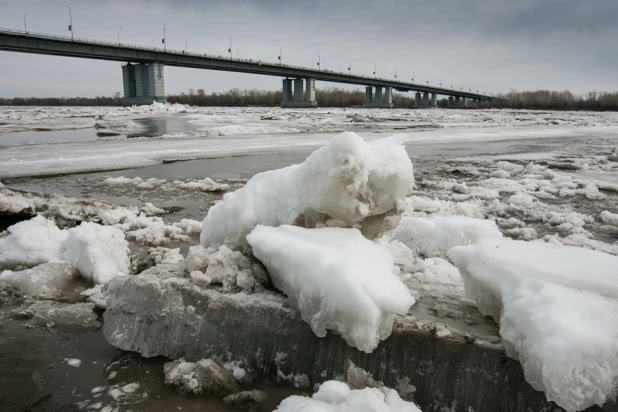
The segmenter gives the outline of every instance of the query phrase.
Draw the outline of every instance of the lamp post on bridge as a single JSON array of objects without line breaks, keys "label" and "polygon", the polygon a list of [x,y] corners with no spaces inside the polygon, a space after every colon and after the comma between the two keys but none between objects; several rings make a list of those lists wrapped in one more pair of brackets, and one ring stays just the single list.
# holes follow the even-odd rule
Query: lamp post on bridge
[{"label": "lamp post on bridge", "polygon": [[71,37],[72,41],[74,38],[73,26],[72,21],[72,11],[70,6],[65,4],[65,8],[66,6],[69,10],[70,22],[69,28],[68,26],[70,33],[71,31]]},{"label": "lamp post on bridge", "polygon": [[278,58],[280,66],[282,65],[282,46],[280,44],[276,44],[279,46],[279,54]]},{"label": "lamp post on bridge", "polygon": [[396,70],[394,78],[397,80],[398,76],[398,68],[396,68]]},{"label": "lamp post on bridge", "polygon": [[244,46],[242,46],[238,48],[237,51],[237,59],[240,59],[239,55],[240,51]]},{"label": "lamp post on bridge", "polygon": [[117,40],[119,47],[120,45],[120,39],[119,35],[120,31],[124,28],[120,28],[118,29],[117,30]]},{"label": "lamp post on bridge", "polygon": [[377,71],[377,65],[374,64],[374,70],[373,72],[374,78],[377,78],[377,73],[376,75]]},{"label": "lamp post on bridge", "polygon": [[164,51],[166,51],[166,26],[163,22],[159,22],[163,27],[163,37],[162,42],[164,45]]},{"label": "lamp post on bridge", "polygon": [[230,59],[234,58],[233,57],[232,50],[232,36],[230,34],[226,34],[229,38],[229,46],[228,51],[230,54]]},{"label": "lamp post on bridge", "polygon": [[317,61],[318,70],[322,71],[321,70],[321,56],[319,52],[317,53],[318,55],[318,63]]},{"label": "lamp post on bridge", "polygon": [[24,22],[24,30],[27,35],[27,30],[26,17],[29,13],[25,13],[23,18]]},{"label": "lamp post on bridge", "polygon": [[187,39],[185,42],[185,53],[188,53],[188,41],[192,40],[191,39]]},{"label": "lamp post on bridge", "polygon": [[351,59],[349,59],[349,65],[348,67],[349,75],[351,75],[351,65],[352,67],[351,63]]}]

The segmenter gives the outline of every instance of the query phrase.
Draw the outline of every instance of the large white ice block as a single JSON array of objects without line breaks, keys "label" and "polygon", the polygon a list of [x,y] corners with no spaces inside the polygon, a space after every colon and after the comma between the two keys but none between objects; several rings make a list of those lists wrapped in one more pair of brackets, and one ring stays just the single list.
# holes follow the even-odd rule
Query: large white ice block
[{"label": "large white ice block", "polygon": [[318,336],[325,336],[327,328],[341,335],[348,344],[366,352],[371,352],[378,346],[379,342],[390,335],[395,314],[405,314],[415,301],[406,287],[393,272],[393,260],[388,250],[365,239],[357,229],[328,228],[310,229],[285,225],[276,228],[259,225],[247,237],[255,256],[265,264],[275,286],[291,298],[298,306],[304,319]]},{"label": "large white ice block", "polygon": [[535,389],[544,391],[547,397],[568,411],[580,411],[596,404],[601,405],[614,396],[618,389],[618,257],[588,249],[535,242],[528,242],[502,239],[483,239],[476,245],[456,247],[446,252],[462,273],[467,297],[473,299],[483,313],[492,315],[500,324],[500,333],[508,355],[520,361],[527,380]]},{"label": "large white ice block", "polygon": [[369,216],[383,213],[393,208],[397,200],[405,197],[411,190],[414,184],[413,167],[404,147],[393,138],[367,142],[354,133],[342,133],[314,152],[301,164],[257,174],[240,190],[224,194],[223,201],[211,207],[203,222],[203,229],[200,239],[203,246],[233,245],[243,242],[246,235],[258,224],[273,226],[293,223],[300,215],[321,213],[351,225]]}]

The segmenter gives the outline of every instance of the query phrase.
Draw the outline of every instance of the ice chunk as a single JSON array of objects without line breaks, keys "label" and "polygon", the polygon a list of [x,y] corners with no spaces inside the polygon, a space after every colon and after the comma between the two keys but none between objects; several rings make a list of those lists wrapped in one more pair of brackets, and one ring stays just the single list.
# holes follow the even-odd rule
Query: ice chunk
[{"label": "ice chunk", "polygon": [[321,385],[318,391],[310,398],[295,395],[284,399],[275,411],[280,412],[294,412],[303,411],[326,412],[363,411],[398,412],[422,412],[414,403],[403,401],[396,391],[385,387],[379,389],[375,388],[368,388],[351,390],[345,383],[334,381],[327,381]]},{"label": "ice chunk", "polygon": [[391,138],[367,142],[354,133],[342,133],[313,153],[301,164],[257,174],[241,189],[224,195],[223,201],[210,208],[203,222],[204,227],[200,237],[203,246],[233,245],[243,243],[246,235],[258,224],[273,226],[292,223],[301,215],[323,214],[351,225],[371,215],[382,214],[393,208],[397,200],[404,198],[414,186],[413,167],[404,147]]},{"label": "ice chunk", "polygon": [[596,404],[601,405],[613,397],[618,389],[618,323],[615,316],[618,310],[618,257],[595,251],[575,247],[537,242],[533,243],[503,239],[484,239],[475,245],[457,247],[448,251],[448,255],[458,267],[464,279],[466,296],[474,300],[483,313],[492,315],[500,324],[500,333],[509,356],[520,360],[527,380],[535,389],[544,391],[547,397],[568,411],[579,411]]},{"label": "ice chunk", "polygon": [[82,362],[80,359],[72,358],[65,358],[64,361],[67,362],[68,365],[76,368],[80,366]]},{"label": "ice chunk", "polygon": [[325,336],[327,328],[342,335],[348,344],[366,352],[371,352],[378,346],[379,342],[390,335],[395,314],[405,314],[415,301],[406,287],[393,272],[393,260],[388,250],[365,239],[358,230],[337,228],[308,229],[286,225],[276,228],[259,225],[246,237],[253,249],[253,254],[266,265],[274,285],[290,297],[300,309],[302,317],[310,326],[317,336]]},{"label": "ice chunk", "polygon": [[15,272],[7,270],[0,273],[0,283],[8,284],[31,296],[39,297],[44,296],[49,298],[56,297],[61,294],[68,284],[77,277],[77,271],[68,262],[50,262],[39,265],[34,268]]},{"label": "ice chunk", "polygon": [[64,254],[64,258],[70,262],[77,268],[81,275],[97,284],[106,283],[113,277],[130,274],[129,248],[123,232],[118,228],[102,226],[98,224],[84,221],[82,224],[69,230]]},{"label": "ice chunk", "polygon": [[10,234],[6,237],[0,240],[0,265],[5,268],[30,267],[56,259],[62,259],[63,255],[64,243],[68,236],[66,231],[60,229],[51,221],[39,215],[29,220],[20,222],[7,228]]},{"label": "ice chunk", "polygon": [[268,394],[262,390],[254,390],[248,391],[244,391],[234,394],[226,396],[223,400],[224,404],[239,406],[245,406],[253,404],[262,402],[268,398]]},{"label": "ice chunk", "polygon": [[403,216],[397,228],[393,232],[393,239],[402,242],[415,251],[427,257],[444,257],[447,250],[455,246],[472,244],[485,237],[498,238],[503,236],[494,221],[457,216],[447,217],[440,216],[422,217],[415,217]]},{"label": "ice chunk", "polygon": [[602,211],[599,216],[601,220],[605,223],[609,225],[618,226],[618,214],[614,213],[612,213],[606,210],[607,211]]},{"label": "ice chunk", "polygon": [[182,393],[225,395],[238,392],[240,387],[231,373],[210,359],[203,359],[196,363],[180,361],[169,362],[164,365],[165,383],[169,385],[173,385]]}]

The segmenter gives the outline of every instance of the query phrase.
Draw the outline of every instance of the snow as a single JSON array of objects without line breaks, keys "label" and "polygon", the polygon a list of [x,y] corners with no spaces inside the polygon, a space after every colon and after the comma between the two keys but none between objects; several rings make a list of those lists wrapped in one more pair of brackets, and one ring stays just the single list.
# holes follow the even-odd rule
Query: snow
[{"label": "snow", "polygon": [[225,183],[218,183],[207,177],[200,180],[195,180],[183,181],[177,180],[169,182],[165,179],[150,178],[146,179],[139,177],[130,178],[119,176],[121,177],[108,177],[101,183],[110,186],[132,186],[138,189],[151,190],[155,188],[158,188],[162,190],[169,190],[173,188],[182,190],[193,191],[214,192],[230,190],[230,185]]},{"label": "snow", "polygon": [[601,220],[602,221],[607,224],[610,225],[614,226],[618,226],[618,214],[609,212],[610,211],[602,211],[599,216]]},{"label": "snow", "polygon": [[310,216],[320,214],[351,224],[355,223],[369,216],[383,213],[393,208],[397,200],[407,195],[413,187],[414,181],[412,164],[403,146],[394,139],[389,138],[367,143],[355,133],[342,133],[314,152],[302,164],[256,174],[242,189],[224,195],[223,201],[210,208],[203,222],[204,227],[200,237],[203,246],[234,245],[244,242],[244,237],[258,224],[274,226],[292,223],[301,216]]},{"label": "snow", "polygon": [[500,334],[509,355],[521,362],[527,380],[535,389],[544,391],[547,397],[568,411],[579,411],[595,404],[602,405],[613,396],[618,375],[618,323],[614,315],[618,309],[618,257],[592,250],[546,243],[517,241],[506,238],[483,239],[475,245],[452,248],[447,254],[460,270],[464,280],[466,296],[476,302],[482,313],[492,315],[500,324]]},{"label": "snow", "polygon": [[416,252],[428,257],[445,257],[446,251],[455,246],[472,244],[485,237],[502,237],[502,234],[494,221],[458,216],[446,217],[442,216],[420,217],[403,216],[399,224],[392,233],[392,239],[400,241]]},{"label": "snow", "polygon": [[42,263],[57,259],[63,259],[63,254],[64,244],[68,235],[66,231],[61,230],[51,221],[41,216],[37,216],[29,220],[23,221],[13,225],[8,228],[9,234],[7,237],[0,239],[0,262],[3,267],[14,268],[19,266],[32,267]]},{"label": "snow", "polygon": [[303,411],[326,412],[363,411],[400,412],[422,412],[414,403],[404,401],[395,390],[384,387],[379,389],[375,388],[351,389],[344,382],[328,381],[323,383],[315,394],[311,398],[295,395],[284,399],[275,411],[280,412],[296,412]]},{"label": "snow", "polygon": [[129,248],[123,232],[116,228],[104,226],[90,222],[84,222],[80,225],[68,230],[68,235],[65,246],[64,258],[73,264],[78,270],[82,276],[96,284],[105,283],[115,277],[130,274]]},{"label": "snow", "polygon": [[247,238],[256,257],[262,261],[267,268],[274,285],[288,296],[300,309],[302,318],[308,323],[317,336],[324,337],[327,329],[343,336],[348,344],[366,352],[371,352],[378,346],[379,342],[390,335],[395,314],[405,314],[415,301],[408,290],[393,272],[393,260],[388,250],[366,240],[357,229],[328,228],[310,229],[284,225],[276,228],[259,225]]}]

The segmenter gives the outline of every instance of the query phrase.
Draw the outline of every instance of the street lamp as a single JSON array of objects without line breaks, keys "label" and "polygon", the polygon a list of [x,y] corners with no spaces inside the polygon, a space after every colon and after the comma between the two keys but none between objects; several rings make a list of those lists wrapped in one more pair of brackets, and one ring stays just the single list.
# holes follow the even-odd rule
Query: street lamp
[{"label": "street lamp", "polygon": [[166,51],[166,26],[163,22],[159,22],[163,27],[163,37],[162,42],[164,45],[164,51]]},{"label": "street lamp", "polygon": [[118,29],[117,30],[117,40],[119,46],[120,44],[120,39],[119,35],[120,31],[124,28],[120,28]]},{"label": "street lamp", "polygon": [[191,39],[187,39],[185,42],[185,53],[188,53],[188,41],[192,40]]},{"label": "street lamp", "polygon": [[24,16],[23,21],[24,19],[24,29],[26,30],[24,30],[27,35],[26,15],[27,17],[28,13],[25,13]]},{"label": "street lamp", "polygon": [[351,74],[351,59],[349,59],[349,65],[348,69],[350,76]]},{"label": "street lamp", "polygon": [[238,48],[237,51],[237,59],[240,59],[239,54],[240,50],[245,46],[242,46]]},{"label": "street lamp", "polygon": [[73,41],[74,36],[72,20],[72,11],[70,6],[68,5],[64,5],[69,9],[70,21],[70,25],[68,26],[69,30],[71,33],[71,38]]},{"label": "street lamp", "polygon": [[414,83],[414,77],[415,75],[413,71],[413,75],[411,81],[412,79],[412,83]]},{"label": "street lamp", "polygon": [[376,75],[377,69],[377,67],[374,63],[374,70],[373,72],[374,78],[377,78],[377,73]]},{"label": "street lamp", "polygon": [[318,70],[321,70],[321,57],[319,52],[317,53],[318,55],[318,63],[317,61]]},{"label": "street lamp", "polygon": [[232,55],[232,36],[230,34],[226,34],[229,38],[229,46],[228,51],[230,54],[230,60],[233,56]]},{"label": "street lamp", "polygon": [[282,48],[280,44],[276,44],[279,46],[279,54],[278,59],[281,67],[282,63]]},{"label": "street lamp", "polygon": [[394,77],[395,77],[396,80],[398,76],[398,70],[396,67],[396,72]]}]

